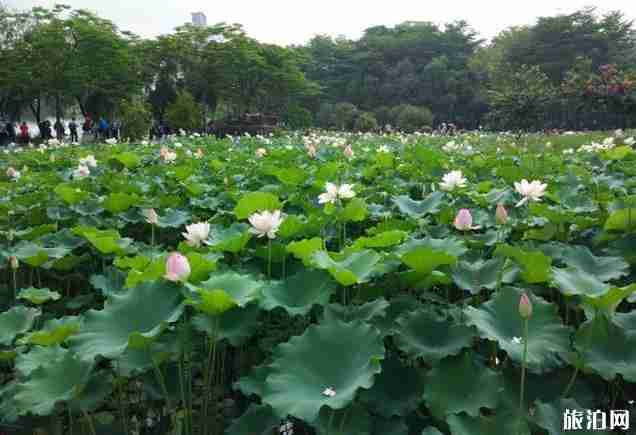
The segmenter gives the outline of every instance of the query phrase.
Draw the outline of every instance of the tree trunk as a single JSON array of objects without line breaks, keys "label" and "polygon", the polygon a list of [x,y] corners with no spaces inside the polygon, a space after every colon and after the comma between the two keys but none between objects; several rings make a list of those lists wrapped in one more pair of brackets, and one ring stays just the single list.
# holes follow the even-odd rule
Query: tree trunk
[{"label": "tree trunk", "polygon": [[41,120],[41,110],[40,97],[35,98],[35,106],[33,102],[30,103],[30,107],[38,125],[40,124]]}]

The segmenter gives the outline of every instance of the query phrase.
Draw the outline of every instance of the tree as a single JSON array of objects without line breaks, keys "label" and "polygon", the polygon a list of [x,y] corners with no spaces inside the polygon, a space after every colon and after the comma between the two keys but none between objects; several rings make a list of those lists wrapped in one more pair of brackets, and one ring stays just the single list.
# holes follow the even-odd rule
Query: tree
[{"label": "tree", "polygon": [[378,126],[378,122],[373,114],[369,112],[360,113],[355,122],[355,130],[365,132],[376,130]]},{"label": "tree", "polygon": [[409,132],[417,131],[426,127],[431,127],[433,122],[433,114],[427,107],[417,107],[410,105],[401,105],[393,108],[391,112],[397,128],[404,131]]},{"label": "tree", "polygon": [[202,127],[203,122],[202,118],[203,114],[201,106],[196,102],[191,94],[187,91],[179,91],[175,100],[175,101],[168,106],[166,112],[166,118],[170,126],[174,129],[182,129],[188,131],[196,130]]},{"label": "tree", "polygon": [[152,122],[152,116],[150,111],[146,104],[139,98],[136,98],[132,100],[123,100],[120,104],[118,112],[122,123],[122,138],[132,141],[139,140],[148,135]]}]

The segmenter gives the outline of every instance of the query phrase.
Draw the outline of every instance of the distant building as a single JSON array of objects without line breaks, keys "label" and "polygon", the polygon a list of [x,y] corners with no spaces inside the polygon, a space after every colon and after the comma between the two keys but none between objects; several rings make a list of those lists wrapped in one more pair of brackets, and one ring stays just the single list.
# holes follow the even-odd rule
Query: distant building
[{"label": "distant building", "polygon": [[202,12],[194,12],[196,13],[191,13],[192,17],[192,23],[193,25],[202,27],[207,26],[207,20],[206,15]]}]

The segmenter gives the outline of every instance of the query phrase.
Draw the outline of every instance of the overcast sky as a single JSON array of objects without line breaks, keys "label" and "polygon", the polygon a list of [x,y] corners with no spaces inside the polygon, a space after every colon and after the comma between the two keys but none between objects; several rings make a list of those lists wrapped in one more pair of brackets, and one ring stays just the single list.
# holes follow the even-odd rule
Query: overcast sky
[{"label": "overcast sky", "polygon": [[173,28],[191,20],[190,12],[201,11],[205,13],[209,24],[220,22],[241,23],[249,35],[261,41],[283,45],[304,43],[316,34],[344,35],[350,38],[359,38],[364,29],[376,25],[393,25],[406,21],[430,21],[440,24],[464,18],[483,38],[491,38],[501,30],[511,25],[532,24],[536,17],[571,12],[585,6],[599,6],[598,11],[621,10],[631,19],[636,19],[636,1],[618,0],[581,0],[490,1],[460,0],[431,1],[413,0],[323,0],[319,1],[263,0],[254,1],[238,0],[220,2],[207,0],[11,0],[3,1],[11,7],[25,9],[36,5],[50,7],[55,3],[67,4],[73,7],[89,9],[113,21],[123,30],[129,30],[144,37],[149,37],[171,32]]}]

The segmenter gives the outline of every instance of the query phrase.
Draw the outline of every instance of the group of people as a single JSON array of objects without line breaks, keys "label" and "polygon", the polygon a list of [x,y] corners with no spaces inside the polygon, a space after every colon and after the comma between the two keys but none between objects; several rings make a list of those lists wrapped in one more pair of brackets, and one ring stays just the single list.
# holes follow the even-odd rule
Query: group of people
[{"label": "group of people", "polygon": [[[38,123],[38,128],[39,132],[32,132],[26,121],[21,121],[16,125],[12,122],[3,123],[0,127],[0,145],[4,145],[12,143],[21,144],[29,144],[32,138],[38,135],[41,140],[46,141],[55,138],[60,141],[65,140],[68,131],[68,139],[73,143],[79,143],[79,130],[80,126],[75,118],[71,118],[73,119],[65,126],[63,122],[58,119],[52,124],[48,119]],[[97,123],[94,123],[91,117],[87,115],[81,127],[84,136],[92,135],[97,139],[105,140],[111,138],[119,139],[121,130],[121,123],[116,120],[111,123],[105,118],[101,117]]]}]

